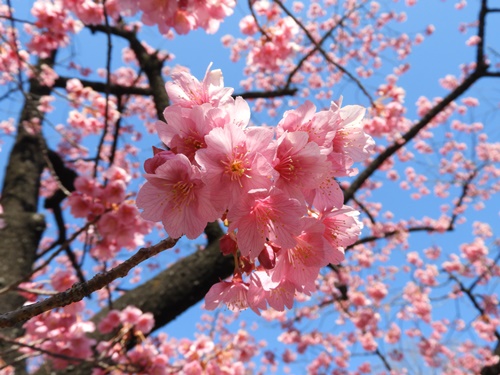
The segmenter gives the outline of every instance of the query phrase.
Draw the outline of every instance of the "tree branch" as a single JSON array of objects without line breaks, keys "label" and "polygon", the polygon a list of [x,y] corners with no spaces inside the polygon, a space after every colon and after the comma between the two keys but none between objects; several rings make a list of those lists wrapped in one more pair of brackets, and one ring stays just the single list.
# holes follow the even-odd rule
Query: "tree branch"
[{"label": "tree branch", "polygon": [[59,307],[62,307],[81,300],[95,291],[101,289],[117,278],[125,277],[131,269],[139,264],[164,250],[171,248],[177,243],[178,239],[167,238],[155,245],[147,248],[142,248],[130,258],[114,268],[106,272],[97,274],[91,279],[84,283],[78,283],[68,290],[57,294],[40,302],[32,304],[10,312],[5,313],[0,315],[0,328],[9,327],[27,320],[46,311]]},{"label": "tree branch", "polygon": [[101,32],[121,37],[125,39],[129,42],[130,47],[135,54],[141,68],[148,77],[150,89],[153,95],[155,106],[159,119],[164,120],[163,115],[163,111],[169,104],[169,99],[164,87],[165,83],[162,77],[163,60],[159,59],[156,53],[152,54],[149,53],[138,38],[135,32],[126,30],[122,28],[110,26],[96,25],[87,27],[94,32]]},{"label": "tree branch", "polygon": [[333,65],[339,70],[350,78],[358,87],[368,99],[373,107],[375,107],[375,103],[372,97],[358,79],[342,66],[336,62],[326,53],[318,42],[314,38],[304,25],[286,8],[280,0],[273,0],[288,16],[292,18],[295,22],[303,31],[311,42],[320,53],[329,63]]},{"label": "tree branch", "polygon": [[369,178],[380,168],[383,163],[409,142],[440,113],[452,102],[464,93],[479,79],[484,76],[486,67],[478,68],[470,75],[453,91],[431,109],[406,133],[398,140],[389,146],[374,159],[358,176],[344,192],[344,204],[353,198],[355,194],[361,187],[365,181]]},{"label": "tree branch", "polygon": [[[0,217],[5,223],[0,229],[0,289],[29,275],[34,261],[41,236],[45,228],[45,221],[43,216],[38,213],[39,193],[41,176],[45,163],[42,153],[42,146],[40,129],[29,129],[30,124],[36,127],[43,122],[43,114],[37,109],[41,97],[50,94],[50,88],[42,86],[34,77],[30,82],[28,93],[23,93],[25,99],[21,114],[18,122],[16,140],[10,153],[0,199],[0,204],[3,208],[3,213]],[[15,291],[11,291],[0,296],[0,313],[11,311],[23,305],[25,299]],[[16,374],[20,375],[26,372],[23,362],[14,362],[17,353],[13,352],[3,358],[8,363],[15,363]],[[22,334],[21,328],[17,326],[5,331],[3,335],[14,338]],[[55,58],[55,53],[47,59],[40,59],[37,65],[38,69],[42,64],[53,65]],[[6,350],[6,343],[0,343],[0,351]]]},{"label": "tree branch", "polygon": [[304,56],[300,60],[295,67],[288,76],[287,81],[285,85],[285,89],[286,88],[290,87],[294,76],[300,69],[307,59],[313,55],[332,34],[337,28],[343,26],[344,21],[354,13],[354,11],[358,9],[363,5],[364,5],[364,1],[350,9],[348,12],[343,15],[341,19],[337,22],[323,35],[318,43]]},{"label": "tree branch", "polygon": [[295,95],[298,89],[294,88],[282,88],[284,89],[279,89],[271,91],[251,91],[235,94],[232,96],[235,97],[241,96],[244,100],[245,99],[272,98],[286,96],[291,96]]},{"label": "tree branch", "polygon": [[[152,95],[152,91],[149,87],[127,86],[116,84],[110,83],[108,87],[109,89],[109,93],[117,96],[124,95],[135,95],[148,96]],[[90,87],[95,91],[105,93],[107,84],[103,82],[92,81],[79,78],[76,78],[81,82],[84,87]],[[61,76],[55,80],[54,87],[62,88],[66,88],[67,82],[72,78]]]}]

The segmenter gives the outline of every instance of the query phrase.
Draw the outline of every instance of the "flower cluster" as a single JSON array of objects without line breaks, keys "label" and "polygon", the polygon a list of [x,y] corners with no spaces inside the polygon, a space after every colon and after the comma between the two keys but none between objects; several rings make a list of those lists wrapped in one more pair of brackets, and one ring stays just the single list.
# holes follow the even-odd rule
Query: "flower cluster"
[{"label": "flower cluster", "polygon": [[143,12],[142,17],[142,22],[147,25],[157,25],[160,33],[165,34],[172,28],[179,34],[186,34],[191,31],[200,27],[204,29],[209,33],[215,33],[223,19],[233,13],[233,9],[236,4],[234,0],[203,1],[183,0],[179,1],[163,0],[123,0],[119,2],[119,6],[122,13],[127,12],[134,14],[140,10]]},{"label": "flower cluster", "polygon": [[94,228],[95,245],[91,251],[91,255],[102,261],[113,259],[122,247],[133,249],[143,244],[143,236],[149,232],[151,226],[139,217],[137,209],[131,200],[126,199],[126,188],[130,177],[126,171],[119,167],[112,167],[105,173],[108,183],[104,186],[93,179],[81,176],[77,177],[75,181],[75,190],[68,198],[68,204],[74,217],[79,218],[86,218],[89,222],[101,217]]},{"label": "flower cluster", "polygon": [[[232,53],[235,60],[242,50],[248,49],[247,65],[262,71],[270,71],[277,72],[287,59],[300,48],[297,44],[298,38],[299,28],[295,22],[291,17],[280,18],[276,20],[272,26],[268,27],[264,30],[266,35],[258,39],[254,37],[259,31],[254,17],[250,15],[242,19],[239,26],[242,33],[248,35],[249,37],[232,45]],[[272,20],[274,15],[277,19],[275,11],[267,10],[272,16],[266,13],[268,21]],[[230,41],[234,42],[233,37],[227,36],[223,38],[227,45]],[[260,1],[258,4],[262,5]]]},{"label": "flower cluster", "polygon": [[[59,311],[50,311],[39,315],[25,323],[23,327],[26,332],[21,342],[28,345],[22,347],[20,351],[26,354],[40,355],[40,352],[54,354],[51,358],[52,363],[55,369],[64,369],[70,364],[75,364],[84,359],[92,356],[92,346],[95,345],[96,341],[87,337],[87,333],[95,332],[95,327],[93,323],[83,321],[79,316],[84,308],[84,302],[80,301],[66,306]],[[33,349],[32,344],[35,344],[38,349]]]},{"label": "flower cluster", "polygon": [[47,1],[36,1],[33,5],[31,12],[37,21],[33,24],[25,24],[24,28],[32,37],[28,44],[28,46],[31,52],[43,58],[47,58],[54,51],[59,48],[67,46],[70,42],[69,34],[76,34],[83,28],[83,24],[79,21],[71,18],[66,6],[61,0],[51,2]]},{"label": "flower cluster", "polygon": [[356,174],[353,163],[367,158],[373,146],[373,140],[363,132],[362,123],[365,110],[358,106],[341,107],[334,102],[328,110],[317,112],[313,103],[307,102],[295,110],[286,112],[276,128],[249,126],[250,106],[240,97],[232,98],[232,89],[224,87],[221,71],[209,68],[202,83],[185,71],[176,71],[165,87],[172,103],[164,112],[165,122],[157,122],[158,137],[170,150],[155,149],[155,156],[145,162],[146,182],[138,192],[137,203],[144,219],[162,222],[169,235],[175,238],[185,235],[192,240],[201,234],[208,222],[222,218],[228,226],[228,232],[221,241],[221,252],[235,256],[236,265],[232,282],[223,281],[213,286],[206,296],[206,308],[213,309],[223,302],[235,310],[250,307],[257,312],[269,306],[278,310],[291,307],[296,292],[309,294],[315,290],[315,281],[321,268],[330,263],[338,264],[344,257],[344,248],[355,241],[362,226],[358,220],[359,212],[343,204],[343,193],[335,178]]},{"label": "flower cluster", "polygon": [[[204,374],[244,374],[245,370],[260,352],[260,344],[256,343],[254,338],[243,327],[233,333],[226,328],[228,324],[234,322],[234,318],[221,316],[216,319],[204,316],[205,324],[197,324],[197,329],[202,331],[197,333],[195,338],[191,340],[186,338],[178,339],[168,336],[164,333],[159,333],[157,337],[148,336],[155,323],[152,314],[143,312],[136,307],[128,306],[123,311],[111,310],[105,318],[98,324],[97,328],[100,333],[105,334],[106,340],[96,344],[96,351],[99,355],[99,359],[106,359],[109,368],[94,368],[92,374],[97,375],[111,374],[118,375],[134,373],[162,375],[173,374],[199,375]],[[134,346],[130,347],[133,342]]]}]

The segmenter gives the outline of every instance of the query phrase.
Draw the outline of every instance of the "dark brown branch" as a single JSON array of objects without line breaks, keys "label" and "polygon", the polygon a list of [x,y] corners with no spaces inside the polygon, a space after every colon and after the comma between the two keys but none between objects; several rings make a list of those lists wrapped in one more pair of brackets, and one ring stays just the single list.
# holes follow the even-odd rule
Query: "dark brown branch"
[{"label": "dark brown branch", "polygon": [[164,120],[163,116],[163,112],[169,103],[169,99],[164,87],[165,83],[162,77],[162,69],[164,61],[158,58],[156,53],[152,54],[148,53],[146,49],[138,38],[135,32],[126,30],[118,27],[108,27],[100,25],[88,26],[91,31],[96,32],[102,32],[121,37],[127,40],[138,61],[141,68],[146,75],[149,81],[149,85],[152,92],[156,110],[159,119]]},{"label": "dark brown branch", "polygon": [[[13,39],[12,44],[12,48],[15,49],[16,58],[17,58],[18,67],[17,71],[18,83],[20,90],[22,91],[23,84],[24,82],[22,72],[22,63],[25,61],[21,57],[19,50],[17,46],[18,45],[17,34],[14,30],[16,30],[15,24],[16,20],[12,17],[9,17],[8,17],[12,31],[10,35]],[[7,0],[8,10],[10,16],[12,15],[12,9],[11,0]],[[7,32],[7,38],[9,37],[8,34]]]},{"label": "dark brown branch", "polygon": [[[97,215],[93,220],[88,222],[82,227],[73,233],[67,240],[60,244],[56,241],[49,246],[38,254],[37,255],[37,259],[38,259],[44,256],[54,249],[56,246],[61,245],[53,254],[51,254],[50,258],[45,261],[50,262],[54,256],[61,252],[65,247],[70,245],[79,235],[85,232],[100,219],[102,215]],[[37,271],[49,264],[48,263],[38,267],[33,271]],[[107,210],[103,214],[109,211]],[[1,289],[0,292],[1,294]]]},{"label": "dark brown branch", "polygon": [[463,202],[466,197],[470,187],[470,185],[474,179],[477,175],[477,173],[485,166],[480,166],[472,172],[465,182],[462,185],[462,192],[459,198],[459,199],[455,205],[449,225],[449,230],[453,230],[454,229],[454,225],[457,219],[459,214],[457,209],[462,206]]},{"label": "dark brown branch", "polygon": [[386,239],[402,233],[413,232],[418,232],[422,231],[435,232],[439,230],[431,226],[419,226],[417,227],[412,227],[404,229],[386,232],[378,236],[367,236],[362,238],[358,240],[353,244],[346,247],[346,251],[347,251],[358,245],[383,239]]},{"label": "dark brown branch", "polygon": [[356,192],[361,188],[365,181],[369,178],[380,168],[383,163],[409,142],[440,113],[452,102],[464,93],[479,79],[484,76],[486,67],[478,68],[470,75],[453,91],[431,109],[406,133],[398,140],[389,146],[374,159],[358,176],[344,192],[344,204],[353,198]]},{"label": "dark brown branch", "polygon": [[353,200],[359,207],[367,216],[372,224],[376,224],[376,222],[373,216],[364,204],[354,197],[353,196]]},{"label": "dark brown branch", "polygon": [[486,16],[488,12],[487,5],[487,0],[481,0],[481,6],[479,14],[478,30],[477,35],[479,38],[479,42],[476,49],[476,63],[485,64],[484,54],[485,36],[486,20]]},{"label": "dark brown branch", "polygon": [[[498,362],[492,365],[484,367],[481,370],[480,375],[496,375],[500,374],[500,360]],[[470,293],[486,275],[487,273],[485,270],[468,288]],[[497,335],[497,343],[493,351],[494,355],[500,356],[500,339]],[[494,260],[494,265],[497,265],[500,260],[500,252]],[[487,269],[490,271],[490,268]]]},{"label": "dark brown branch", "polygon": [[31,21],[26,20],[15,17],[11,16],[13,15],[6,16],[8,15],[0,15],[0,19],[5,19],[13,21],[20,23],[29,24],[35,26],[35,23]]},{"label": "dark brown branch", "polygon": [[60,156],[55,152],[45,148],[44,151],[44,155],[46,155],[46,164],[50,171],[52,176],[57,182],[59,187],[51,196],[46,198],[44,204],[44,208],[53,210],[53,212],[58,229],[59,235],[56,244],[60,244],[66,241],[66,228],[62,213],[61,206],[62,201],[73,191],[75,190],[74,186],[74,182],[77,176],[76,172],[66,166]]},{"label": "dark brown branch", "polygon": [[[13,346],[28,348],[32,350],[40,353],[45,354],[51,357],[58,358],[70,361],[77,362],[83,362],[87,360],[85,359],[79,358],[66,355],[45,350],[36,346],[37,345],[32,345],[12,340],[0,334],[0,340]],[[2,369],[0,367],[0,372]]]},{"label": "dark brown branch", "polygon": [[[42,145],[46,164],[50,171],[52,176],[56,181],[59,187],[54,193],[53,195],[45,199],[44,207],[52,210],[57,226],[59,234],[55,244],[62,244],[66,242],[66,227],[61,206],[62,201],[74,190],[74,182],[78,174],[71,169],[66,167],[60,156],[55,152],[47,148],[46,145]],[[63,248],[81,283],[86,281],[86,280],[74,254],[69,244]]]},{"label": "dark brown branch", "polygon": [[[471,288],[466,288],[464,284],[454,275],[450,273],[448,273],[448,274],[450,278],[451,279],[457,283],[460,289],[468,298],[476,309],[480,314],[481,315],[485,315],[485,310],[481,307],[470,289]],[[498,341],[499,339],[500,341],[500,334],[497,329],[494,333],[494,334]]]},{"label": "dark brown branch", "polygon": [[252,91],[235,94],[232,96],[235,97],[241,96],[244,99],[250,99],[269,98],[273,98],[285,96],[291,96],[295,95],[298,90],[295,88],[285,88],[283,89],[279,89],[271,91]]},{"label": "dark brown branch", "polygon": [[374,352],[381,360],[383,362],[384,366],[385,367],[387,371],[391,372],[392,370],[392,368],[384,355],[380,352],[379,348],[377,348]]},{"label": "dark brown branch", "polygon": [[[116,122],[114,131],[113,138],[109,160],[109,164],[110,168],[113,165],[115,158],[118,145],[119,136],[122,122],[122,116],[120,116]],[[117,102],[117,111],[122,114],[125,109],[125,105],[122,102],[122,97],[118,95]]]},{"label": "dark brown branch", "polygon": [[[472,291],[479,283],[488,273],[489,271],[491,274],[493,266],[489,266],[487,270],[486,270],[469,286],[469,290]],[[494,265],[497,265],[500,260],[500,251],[497,256],[495,258],[493,262]]]},{"label": "dark brown branch", "polygon": [[78,283],[68,290],[57,294],[40,302],[32,304],[10,312],[5,313],[0,315],[0,328],[11,327],[18,323],[23,322],[46,311],[56,308],[65,306],[81,300],[94,292],[104,287],[115,279],[125,277],[130,270],[142,262],[161,252],[174,246],[179,240],[168,238],[148,248],[142,248],[134,255],[119,265],[107,272],[98,274],[88,281],[84,283]]},{"label": "dark brown branch", "polygon": [[104,94],[105,94],[104,124],[103,130],[99,141],[96,153],[93,175],[94,178],[96,178],[98,172],[98,168],[99,162],[101,158],[101,151],[104,144],[105,139],[108,132],[109,124],[109,102],[110,92],[109,88],[111,81],[111,69],[112,47],[113,47],[111,35],[109,31],[110,26],[106,8],[105,0],[103,0],[103,14],[105,22],[106,35],[107,43],[106,66],[106,81]]},{"label": "dark brown branch", "polygon": [[249,9],[256,25],[258,29],[261,33],[266,39],[266,41],[270,41],[271,39],[267,33],[265,31],[260,24],[253,8],[253,2],[252,0],[248,0],[248,3]]},{"label": "dark brown branch", "polygon": [[[107,84],[103,82],[92,81],[78,78],[84,87],[90,87],[95,91],[104,93],[107,87],[109,88],[109,93],[117,96],[124,95],[135,95],[148,96],[152,95],[151,89],[147,87],[129,86],[125,86],[111,83],[107,86]],[[62,88],[66,88],[67,82],[73,78],[64,77],[60,77],[55,80],[54,87]]]}]

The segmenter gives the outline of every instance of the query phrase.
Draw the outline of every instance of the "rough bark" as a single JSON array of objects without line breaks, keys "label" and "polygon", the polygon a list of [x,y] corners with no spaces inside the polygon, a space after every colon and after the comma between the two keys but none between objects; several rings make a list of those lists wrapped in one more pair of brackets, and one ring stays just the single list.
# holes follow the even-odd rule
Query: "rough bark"
[{"label": "rough bark", "polygon": [[[0,202],[4,212],[0,217],[0,289],[26,277],[31,271],[40,239],[45,227],[44,217],[37,213],[39,200],[39,192],[41,175],[45,164],[42,154],[42,143],[41,134],[30,131],[24,127],[26,123],[36,119],[41,123],[43,119],[42,115],[37,109],[40,97],[50,93],[50,89],[41,85],[35,80],[31,80],[29,89],[25,96],[25,102],[18,122],[16,139],[10,154],[4,180]],[[14,291],[10,291],[0,296],[0,314],[23,306],[24,298]],[[0,353],[3,360],[7,363],[14,363],[16,368],[16,374],[25,373],[24,364],[14,360],[19,356],[16,351],[9,350],[10,345],[0,342]],[[0,332],[4,336],[14,338],[20,335],[22,329],[18,326]],[[53,59],[41,62],[50,64]]]}]

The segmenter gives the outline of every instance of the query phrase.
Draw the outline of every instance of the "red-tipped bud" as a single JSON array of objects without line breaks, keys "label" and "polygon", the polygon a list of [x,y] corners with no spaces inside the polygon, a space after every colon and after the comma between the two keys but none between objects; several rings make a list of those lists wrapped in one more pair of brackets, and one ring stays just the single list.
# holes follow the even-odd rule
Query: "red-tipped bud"
[{"label": "red-tipped bud", "polygon": [[237,249],[237,244],[235,240],[228,234],[226,234],[219,240],[220,244],[220,249],[223,255],[231,255],[236,253]]},{"label": "red-tipped bud", "polygon": [[266,269],[273,269],[275,266],[276,262],[276,258],[275,251],[272,247],[267,244],[264,244],[264,248],[261,252],[258,257],[258,259],[261,265]]}]

